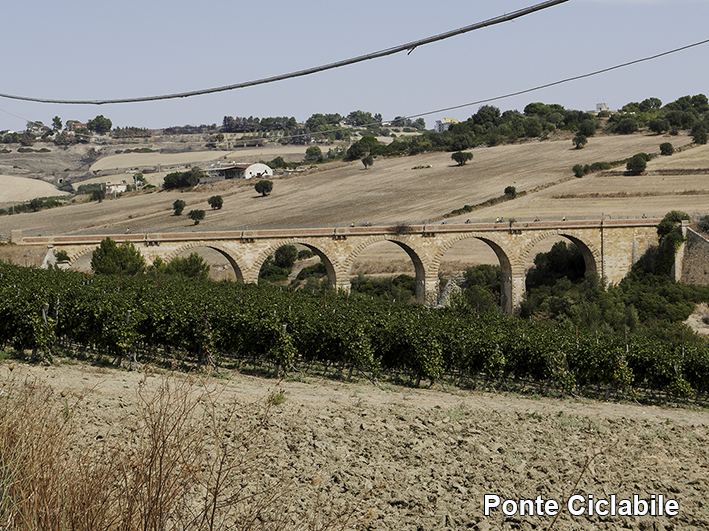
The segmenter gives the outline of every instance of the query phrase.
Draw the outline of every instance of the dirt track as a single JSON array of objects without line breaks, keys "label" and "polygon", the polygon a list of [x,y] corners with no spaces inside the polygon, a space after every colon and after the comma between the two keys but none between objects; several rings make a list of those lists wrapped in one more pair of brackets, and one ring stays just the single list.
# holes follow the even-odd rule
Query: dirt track
[{"label": "dirt track", "polygon": [[[287,496],[303,511],[313,501],[318,483],[336,505],[358,498],[374,487],[379,487],[364,507],[372,530],[547,529],[552,519],[547,516],[505,517],[498,511],[486,519],[481,512],[484,494],[498,494],[502,500],[541,497],[559,501],[563,509],[555,529],[668,529],[696,530],[709,528],[709,449],[709,416],[705,411],[562,399],[511,396],[491,392],[419,389],[386,385],[377,388],[368,383],[349,383],[310,377],[303,382],[280,382],[235,374],[228,380],[214,380],[212,385],[224,390],[220,402],[258,400],[277,388],[285,392],[285,403],[273,407],[266,431],[274,459],[267,465],[293,476],[294,486]],[[0,379],[36,377],[71,399],[83,395],[74,414],[88,444],[125,445],[136,419],[137,389],[144,374],[78,365],[51,366],[47,368],[18,365],[11,375],[7,363],[0,365]],[[564,506],[589,457],[599,450],[574,492],[604,498],[614,494],[619,496],[662,494],[678,501],[681,509],[676,517],[570,516]],[[161,377],[150,376],[148,386],[157,386]]]}]

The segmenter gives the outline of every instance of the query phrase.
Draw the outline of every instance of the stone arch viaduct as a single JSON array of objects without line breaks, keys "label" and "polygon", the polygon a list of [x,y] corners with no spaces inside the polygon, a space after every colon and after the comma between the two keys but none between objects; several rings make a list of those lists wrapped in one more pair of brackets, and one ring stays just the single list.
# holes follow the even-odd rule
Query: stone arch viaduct
[{"label": "stone arch viaduct", "polygon": [[129,241],[136,245],[149,263],[159,256],[166,262],[190,248],[209,247],[223,254],[232,266],[238,279],[245,282],[256,282],[262,264],[278,247],[288,244],[301,244],[311,249],[324,263],[331,288],[349,290],[352,265],[359,254],[370,245],[382,241],[389,241],[400,246],[412,260],[416,274],[416,300],[428,304],[435,304],[439,293],[439,267],[446,252],[455,244],[466,239],[475,238],[487,244],[497,255],[502,271],[502,308],[509,313],[514,313],[521,303],[525,289],[526,264],[530,263],[536,245],[549,238],[565,237],[576,244],[583,254],[587,274],[597,274],[608,282],[617,283],[626,275],[635,261],[651,246],[657,244],[656,219],[626,220],[569,221],[525,223],[406,225],[359,227],[271,229],[203,232],[128,234],[122,235],[74,235],[39,237],[22,237],[21,231],[13,231],[12,240],[23,245],[44,245],[66,250],[72,262],[96,248],[102,239],[108,236],[118,242]]}]

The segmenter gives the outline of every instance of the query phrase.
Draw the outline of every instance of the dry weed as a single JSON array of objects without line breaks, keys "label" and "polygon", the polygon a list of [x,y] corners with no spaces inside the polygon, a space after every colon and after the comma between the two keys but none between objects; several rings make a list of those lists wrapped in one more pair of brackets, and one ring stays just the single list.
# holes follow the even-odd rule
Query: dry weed
[{"label": "dry weed", "polygon": [[310,497],[315,500],[306,511],[290,503],[294,482],[271,465],[278,461],[263,431],[272,405],[268,398],[248,404],[224,403],[223,391],[210,389],[204,380],[165,378],[152,390],[145,379],[139,390],[139,423],[126,430],[125,447],[116,448],[101,440],[98,445],[82,439],[82,416],[75,406],[86,397],[80,397],[72,404],[45,385],[32,380],[5,382],[0,393],[0,527],[3,531],[118,530],[206,530],[229,529],[252,530],[342,530],[354,528],[365,517],[364,497],[336,509],[330,500],[322,500],[322,490]]}]

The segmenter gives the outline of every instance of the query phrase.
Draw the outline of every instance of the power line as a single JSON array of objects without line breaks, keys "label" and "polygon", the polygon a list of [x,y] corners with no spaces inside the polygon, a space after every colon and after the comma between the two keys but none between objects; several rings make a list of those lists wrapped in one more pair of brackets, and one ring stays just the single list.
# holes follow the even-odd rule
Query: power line
[{"label": "power line", "polygon": [[643,62],[652,60],[688,49],[709,43],[709,38],[695,43],[647,57],[631,61],[588,73],[537,86],[532,88],[527,89],[477,101],[413,115],[407,117],[409,118],[415,118],[475,105],[516,96],[547,88],[569,82],[590,77]]},{"label": "power line", "polygon": [[486,27],[513,20],[532,13],[569,1],[570,0],[550,0],[506,14],[423,39],[348,59],[285,74],[219,87],[164,95],[130,98],[99,100],[66,100],[37,98],[0,93],[0,97],[11,99],[42,103],[67,104],[85,104],[96,105],[153,101],[181,98],[209,94],[276,82],[292,78],[300,77],[369,60],[383,57],[406,51],[410,54],[415,48]]},{"label": "power line", "polygon": [[[646,57],[587,73],[540,85],[530,88],[472,102],[406,116],[402,117],[407,119],[423,117],[429,115],[481,104],[521,95],[569,82],[590,77],[618,69],[644,62],[703,45],[709,43],[709,39],[698,42]],[[327,130],[295,135],[290,135],[282,138],[297,138],[303,136],[312,136],[320,134],[326,134],[344,130],[343,128],[334,128]],[[375,122],[368,124],[361,124],[362,127],[379,124],[381,122]]]}]

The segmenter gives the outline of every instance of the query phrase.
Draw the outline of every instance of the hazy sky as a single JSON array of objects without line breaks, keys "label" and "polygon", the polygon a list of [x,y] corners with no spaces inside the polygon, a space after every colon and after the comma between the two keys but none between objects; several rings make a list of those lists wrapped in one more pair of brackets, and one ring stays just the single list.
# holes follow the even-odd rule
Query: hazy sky
[{"label": "hazy sky", "polygon": [[[537,0],[358,0],[354,2],[245,0],[102,0],[37,1],[9,3],[0,19],[2,50],[0,93],[51,99],[108,99],[158,95],[233,84],[308,68],[388,48],[478,22],[542,2]],[[498,96],[616,65],[708,39],[709,0],[573,0],[515,20],[420,47],[408,55],[403,53],[305,77],[244,89],[168,101],[94,106],[39,104],[0,98],[0,129],[23,130],[27,119],[51,124],[52,117],[85,121],[102,113],[117,126],[159,127],[221,123],[224,116],[293,116],[302,122],[315,112],[345,114],[358,109],[381,114],[386,121],[400,115],[409,116]],[[614,110],[629,102],[656,96],[666,103],[682,96],[709,92],[708,44],[649,62],[491,103],[503,109],[523,109],[528,102],[559,103],[570,109],[592,110],[598,102],[607,102]],[[467,119],[480,105],[425,116],[429,128],[442,117]]]}]

